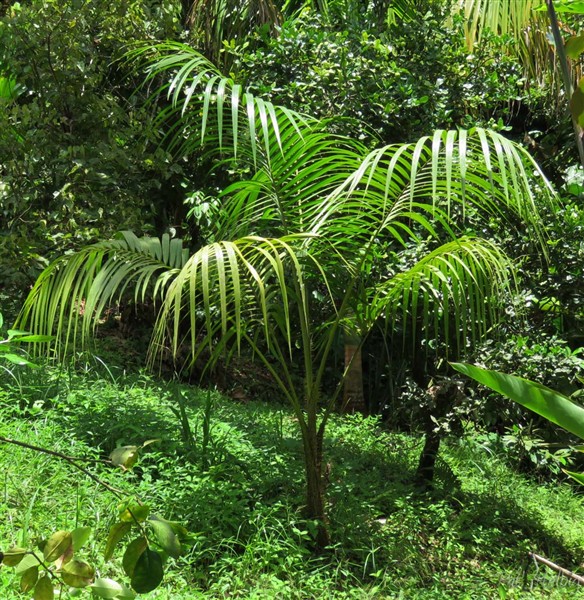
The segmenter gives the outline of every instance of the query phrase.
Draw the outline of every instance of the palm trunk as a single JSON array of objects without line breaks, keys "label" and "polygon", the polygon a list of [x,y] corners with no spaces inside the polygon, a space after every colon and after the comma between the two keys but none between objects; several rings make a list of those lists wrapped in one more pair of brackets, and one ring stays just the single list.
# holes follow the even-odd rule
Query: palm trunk
[{"label": "palm trunk", "polygon": [[306,429],[302,430],[306,474],[307,494],[305,512],[306,518],[316,520],[318,524],[316,539],[316,550],[321,551],[331,542],[327,526],[325,510],[325,482],[322,469],[323,451],[323,435],[317,428],[316,415],[313,417],[309,416]]},{"label": "palm trunk", "polygon": [[366,415],[367,410],[364,395],[361,344],[361,340],[357,335],[347,336],[345,343],[345,367],[346,371],[343,392],[343,403],[344,411],[350,413],[359,412]]}]

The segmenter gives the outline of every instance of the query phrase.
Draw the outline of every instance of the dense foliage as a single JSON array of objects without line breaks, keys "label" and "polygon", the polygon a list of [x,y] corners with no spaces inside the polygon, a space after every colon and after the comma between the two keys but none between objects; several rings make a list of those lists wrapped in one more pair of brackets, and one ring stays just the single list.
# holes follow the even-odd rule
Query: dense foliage
[{"label": "dense foliage", "polygon": [[[580,547],[557,523],[553,535],[538,516],[523,526],[533,504],[493,513],[487,507],[489,495],[465,460],[510,481],[521,481],[503,463],[542,482],[564,480],[562,468],[579,466],[573,438],[545,420],[455,375],[447,361],[463,358],[541,382],[578,401],[584,373],[583,342],[584,178],[566,108],[573,91],[560,74],[578,81],[581,57],[579,2],[553,0],[560,19],[545,11],[544,0],[485,2],[434,0],[271,2],[126,0],[0,2],[0,312],[0,399],[8,421],[1,440],[17,436],[23,418],[56,423],[45,444],[67,431],[79,448],[59,451],[72,466],[77,452],[130,469],[142,445],[160,437],[125,482],[100,470],[102,484],[111,477],[139,504],[123,505],[113,526],[127,533],[122,516],[128,506],[152,505],[161,517],[139,517],[124,569],[134,590],[147,590],[140,574],[151,565],[158,585],[167,555],[179,565],[178,586],[197,586],[208,598],[229,594],[366,597],[425,588],[429,597],[462,597],[476,582],[470,571],[488,561],[484,597],[514,597],[515,585],[497,569],[529,548],[575,564]],[[45,600],[52,580],[90,584],[100,597],[132,597],[131,589],[93,577],[76,558],[86,531],[76,516],[34,531],[2,531],[19,547],[40,542],[46,565],[22,548],[6,553],[5,564],[20,562],[21,589]],[[292,409],[259,407],[243,432],[223,422],[220,398],[161,382],[137,379],[134,430],[125,419],[132,394],[119,389],[109,366],[104,369],[112,384],[93,382],[86,365],[116,363],[122,353],[127,371],[148,364],[164,376],[205,382],[241,399],[287,400]],[[554,21],[567,42],[570,64],[548,42]],[[387,480],[384,488],[363,481],[365,470]],[[338,417],[347,407],[380,417]],[[497,554],[490,548],[517,534],[519,540]],[[42,362],[57,358],[69,375]],[[112,350],[105,363],[96,357],[106,346]],[[579,120],[577,85],[571,112]],[[176,505],[166,516],[169,494],[171,488]],[[23,521],[32,519],[35,492]],[[179,536],[192,550],[177,549]],[[269,432],[256,441],[254,428]],[[437,449],[447,443],[444,463]],[[216,495],[225,512],[212,507]]]}]

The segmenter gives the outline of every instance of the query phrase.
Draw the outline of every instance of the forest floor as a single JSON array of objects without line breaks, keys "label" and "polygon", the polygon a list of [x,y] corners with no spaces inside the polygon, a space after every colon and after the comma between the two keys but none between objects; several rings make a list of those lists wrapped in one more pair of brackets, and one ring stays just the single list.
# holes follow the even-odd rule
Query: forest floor
[{"label": "forest floor", "polygon": [[[584,598],[578,586],[528,558],[533,551],[577,573],[584,557],[584,502],[568,482],[540,483],[513,470],[504,454],[498,454],[475,434],[448,441],[441,452],[433,492],[422,493],[410,484],[422,442],[419,436],[387,431],[377,419],[353,415],[333,417],[326,437],[327,493],[332,545],[323,555],[313,555],[310,544],[315,524],[302,519],[303,464],[296,422],[286,406],[273,402],[230,399],[194,386],[165,382],[142,373],[127,374],[95,361],[77,369],[40,368],[0,378],[0,435],[71,456],[95,459],[107,458],[114,448],[156,440],[141,451],[140,459],[130,472],[93,462],[82,463],[94,476],[149,505],[153,513],[183,524],[190,534],[188,547],[181,557],[168,559],[161,587],[140,597],[155,599],[239,598],[254,599],[495,598]],[[81,554],[97,567],[100,576],[128,582],[121,566],[122,543],[109,563],[102,560],[109,528],[117,518],[119,500],[96,482],[59,458],[0,442],[0,550],[16,545],[29,548],[56,531],[91,526],[92,536]],[[0,567],[0,599],[22,598],[14,568]]]}]

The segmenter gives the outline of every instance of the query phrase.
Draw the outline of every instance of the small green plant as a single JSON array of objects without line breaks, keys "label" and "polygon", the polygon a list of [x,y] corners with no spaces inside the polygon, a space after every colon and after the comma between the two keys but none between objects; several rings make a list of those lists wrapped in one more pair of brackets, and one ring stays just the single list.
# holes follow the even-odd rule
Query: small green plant
[{"label": "small green plant", "polygon": [[[5,552],[0,552],[0,563],[13,568],[20,579],[20,590],[25,593],[33,592],[34,600],[52,600],[57,589],[60,595],[69,590],[90,589],[94,597],[127,600],[135,597],[135,593],[147,593],[158,587],[162,581],[164,573],[164,562],[167,557],[178,558],[182,552],[182,542],[188,538],[188,532],[180,523],[167,520],[151,513],[150,506],[133,498],[124,499],[122,492],[101,480],[78,464],[79,459],[56,452],[0,437],[0,441],[10,443],[62,458],[89,476],[120,500],[117,521],[110,526],[103,556],[106,562],[112,558],[116,548],[125,537],[132,538],[125,548],[122,560],[123,570],[130,579],[131,588],[112,579],[96,577],[96,568],[78,557],[78,553],[91,537],[91,527],[78,527],[71,531],[59,530],[37,544],[35,548],[12,547]],[[139,450],[151,442],[147,442],[141,446],[124,446],[116,448],[110,455],[110,463],[129,471],[137,461]]]},{"label": "small green plant", "polygon": [[[29,360],[20,348],[20,343],[39,343],[52,341],[53,337],[45,335],[33,335],[28,332],[13,329],[9,329],[5,338],[0,340],[0,361],[8,362],[16,365],[37,368],[37,365]],[[3,315],[0,312],[0,331],[2,330],[4,323]]]}]

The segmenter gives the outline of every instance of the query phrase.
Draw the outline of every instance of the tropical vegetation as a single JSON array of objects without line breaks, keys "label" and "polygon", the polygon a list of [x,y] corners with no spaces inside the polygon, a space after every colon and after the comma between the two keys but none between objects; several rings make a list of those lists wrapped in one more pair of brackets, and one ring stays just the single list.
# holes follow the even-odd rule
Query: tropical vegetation
[{"label": "tropical vegetation", "polygon": [[[435,492],[446,502],[474,503],[454,492],[481,450],[503,464],[540,482],[561,480],[570,496],[563,472],[579,464],[570,435],[456,376],[448,361],[481,361],[485,366],[532,376],[568,395],[577,391],[582,375],[581,291],[583,228],[579,87],[580,3],[536,0],[496,11],[492,3],[400,0],[378,7],[349,2],[299,4],[169,3],[164,7],[134,0],[111,12],[105,3],[55,3],[38,0],[27,6],[9,2],[0,10],[0,100],[4,107],[0,149],[1,300],[4,314],[15,323],[0,343],[1,381],[9,423],[49,420],[80,437],[78,450],[47,448],[8,431],[0,441],[62,462],[121,502],[104,541],[106,561],[120,550],[127,585],[78,556],[90,538],[79,516],[49,528],[35,551],[25,527],[4,555],[4,564],[16,567],[21,591],[42,600],[58,590],[89,588],[94,596],[123,598],[157,589],[174,560],[184,584],[216,598],[221,579],[211,576],[229,544],[245,555],[249,544],[220,526],[217,541],[206,545],[207,527],[182,506],[171,507],[155,489],[158,476],[186,503],[190,482],[235,499],[243,487],[258,511],[232,518],[249,542],[246,519],[265,519],[263,527],[293,531],[265,539],[266,550],[282,544],[317,576],[337,567],[342,577],[322,579],[340,591],[349,580],[356,597],[388,597],[427,583],[395,570],[397,587],[390,583],[396,558],[375,531],[400,539],[405,531],[387,524],[407,506],[430,516]],[[390,476],[391,490],[356,496],[367,508],[363,529],[349,517],[358,478],[338,471],[345,439],[372,449],[365,462],[373,474],[388,467],[375,448],[394,444],[409,456],[405,478]],[[246,402],[265,397],[281,424],[262,440],[245,441],[234,428],[213,424],[219,395],[195,386],[222,391]],[[139,399],[133,433],[97,415],[110,401],[124,413],[125,402],[97,392],[95,408],[75,392],[108,379],[113,386],[147,368],[152,400]],[[288,437],[293,441],[286,474],[293,486],[260,477],[265,463],[238,449],[249,443],[283,461]],[[278,558],[265,563],[269,593],[297,566]],[[449,567],[438,561],[427,597],[449,597]],[[515,587],[506,580],[485,590],[485,596],[515,597]],[[455,550],[452,560],[466,568],[482,554]],[[469,531],[483,526],[437,508],[445,522],[460,518]],[[429,516],[433,533],[419,544],[433,546],[443,535]],[[241,582],[223,594],[262,594]],[[580,547],[570,543],[556,558],[573,561]],[[128,481],[112,483],[106,467],[122,469]],[[184,464],[184,474],[161,475],[176,460]],[[150,428],[158,404],[171,412]],[[39,371],[56,383],[33,383]],[[233,467],[245,474],[228,487]],[[454,366],[460,373],[477,375],[474,367]],[[444,523],[444,536],[462,534]],[[546,65],[553,38],[555,61]]]}]

